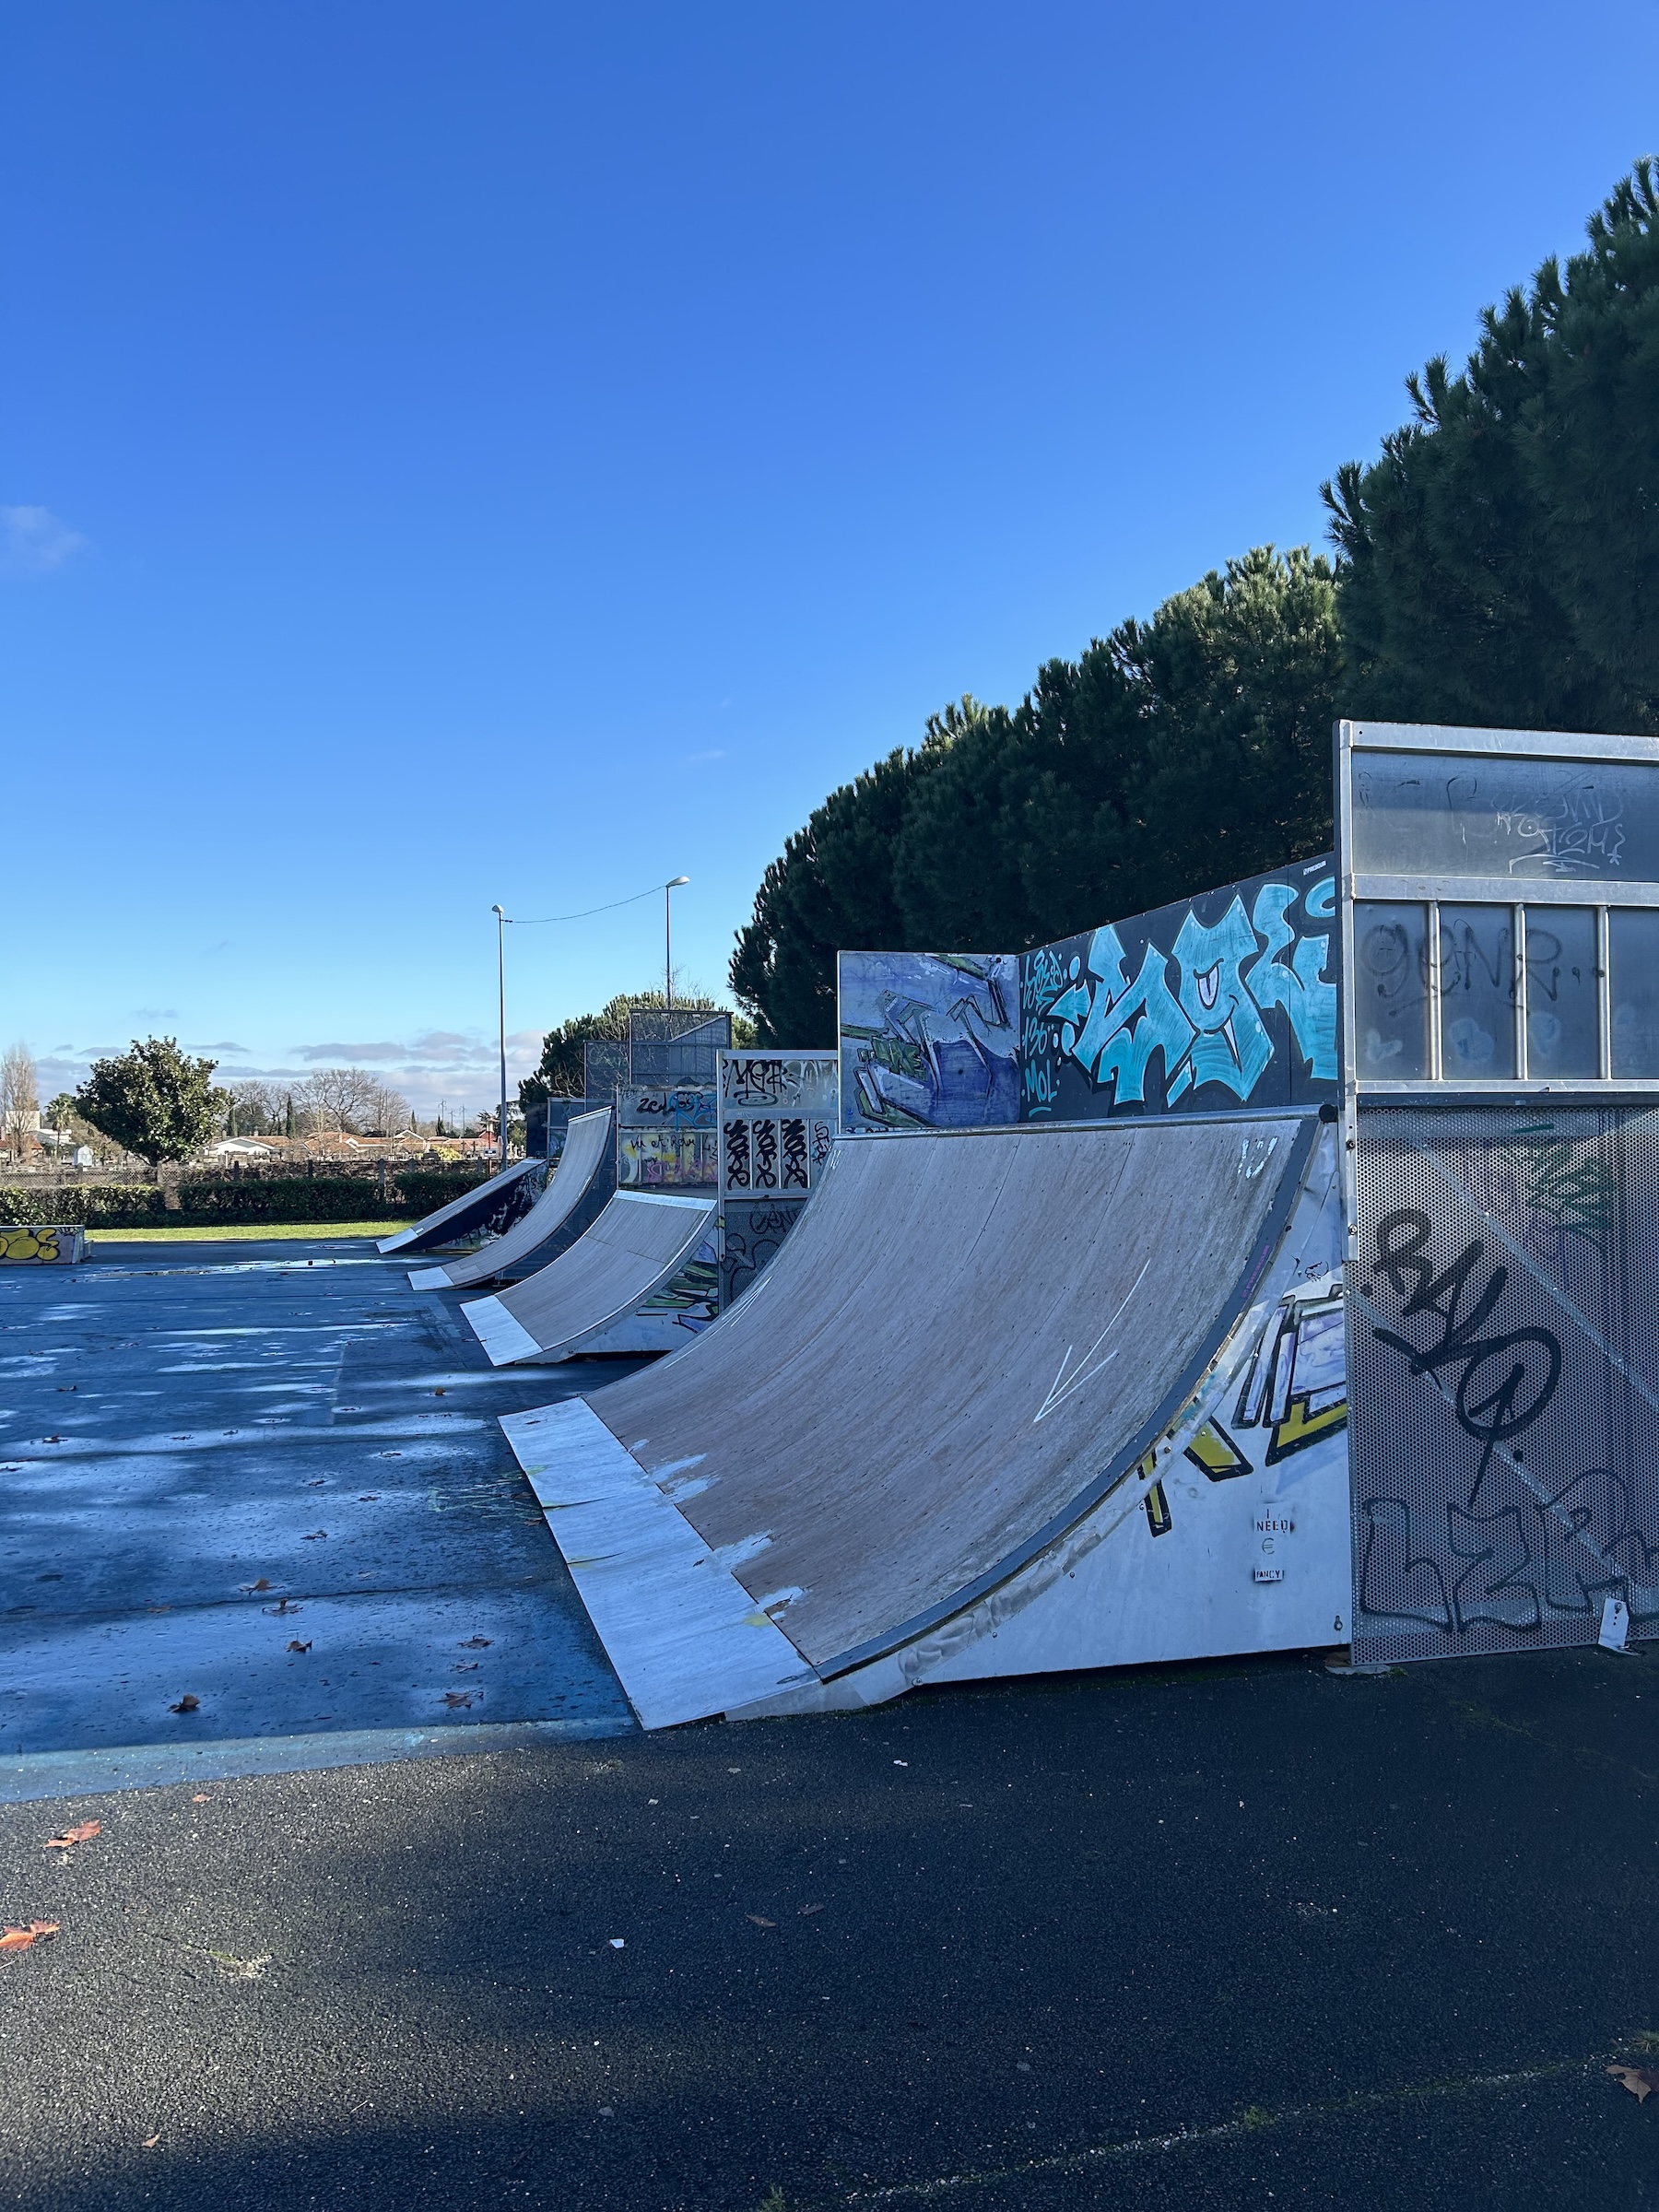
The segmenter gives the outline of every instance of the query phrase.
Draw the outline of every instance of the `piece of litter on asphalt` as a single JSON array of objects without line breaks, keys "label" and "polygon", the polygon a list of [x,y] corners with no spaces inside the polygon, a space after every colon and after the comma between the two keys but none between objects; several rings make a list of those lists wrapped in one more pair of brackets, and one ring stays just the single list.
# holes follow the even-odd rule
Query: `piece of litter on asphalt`
[{"label": "piece of litter on asphalt", "polygon": [[61,1832],[46,1840],[43,1848],[66,1850],[77,1843],[92,1839],[101,1832],[101,1823],[95,1821],[88,1821],[66,1828]]},{"label": "piece of litter on asphalt", "polygon": [[308,1652],[312,1648],[312,1640],[302,1641],[296,1639],[291,1639],[286,1648],[290,1653],[303,1653]]},{"label": "piece of litter on asphalt", "polygon": [[892,1762],[895,1766],[901,1767],[907,1767],[909,1762],[902,1759],[895,1759]]},{"label": "piece of litter on asphalt", "polygon": [[193,1712],[199,1709],[199,1699],[194,1694],[186,1693],[168,1709],[176,1713]]},{"label": "piece of litter on asphalt", "polygon": [[619,1949],[625,1947],[625,1939],[621,1938],[608,1938],[609,1947]]},{"label": "piece of litter on asphalt", "polygon": [[476,1649],[488,1648],[492,1641],[476,1634],[462,1643],[457,1648]]},{"label": "piece of litter on asphalt", "polygon": [[317,1531],[303,1535],[301,1540],[310,1541],[326,1538],[327,1531]]},{"label": "piece of litter on asphalt", "polygon": [[14,1951],[26,1949],[31,1947],[39,1940],[54,1936],[59,1931],[59,1924],[32,1921],[23,1925],[6,1924],[0,1935],[0,1951]]},{"label": "piece of litter on asphalt", "polygon": [[202,1804],[210,1801],[207,1794],[199,1793],[193,1795],[192,1803]]},{"label": "piece of litter on asphalt", "polygon": [[1659,2088],[1659,2070],[1611,2064],[1606,2070],[1640,2101],[1643,2101]]},{"label": "piece of litter on asphalt", "polygon": [[154,2147],[161,2140],[159,2133],[142,2140],[142,2147],[147,2148]]},{"label": "piece of litter on asphalt", "polygon": [[729,1774],[735,1774],[740,1773],[742,1770],[737,1767],[728,1767],[726,1771]]},{"label": "piece of litter on asphalt", "polygon": [[599,2116],[610,2118],[615,2116],[614,2108],[607,2105],[599,2108]]},{"label": "piece of litter on asphalt", "polygon": [[809,1916],[824,1910],[822,1903],[815,1902],[804,1906],[799,1909],[800,1916]]},{"label": "piece of litter on asphalt", "polygon": [[268,1579],[262,1576],[253,1583],[242,1586],[243,1590],[252,1593],[263,1592],[269,1589],[271,1585]]},{"label": "piece of litter on asphalt", "polygon": [[774,1921],[754,1913],[749,1913],[747,1917],[759,1927],[769,1929],[775,1928],[777,1924]]},{"label": "piece of litter on asphalt", "polygon": [[653,1806],[659,1805],[659,1800],[653,1798],[647,1801],[648,1806]]}]

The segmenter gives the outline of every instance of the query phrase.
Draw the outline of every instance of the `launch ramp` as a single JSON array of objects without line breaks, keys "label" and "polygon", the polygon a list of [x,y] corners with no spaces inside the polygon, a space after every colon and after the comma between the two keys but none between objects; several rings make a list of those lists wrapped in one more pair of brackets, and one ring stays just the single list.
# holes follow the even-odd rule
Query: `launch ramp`
[{"label": "launch ramp", "polygon": [[711,1231],[715,1211],[714,1200],[630,1190],[618,1192],[584,1235],[536,1274],[500,1294],[469,1302],[462,1310],[494,1365],[561,1360],[601,1337],[675,1277]]},{"label": "launch ramp", "polygon": [[[1182,1410],[1284,1272],[1304,1279],[1331,1264],[1327,1198],[1309,1211],[1303,1189],[1316,1152],[1334,1190],[1335,1147],[1312,1115],[1007,1129],[843,1141],[788,1242],[747,1296],[679,1357],[596,1394],[502,1420],[631,1700],[647,1726],[732,1711],[867,1667],[962,1614],[1068,1536],[1104,1500],[1135,1515]],[[1249,1588],[1247,1500],[1230,1489],[1225,1502]],[[1345,1560],[1346,1481],[1333,1477],[1330,1517]],[[1308,1250],[1276,1262],[1299,1200]]]},{"label": "launch ramp", "polygon": [[609,1107],[573,1118],[569,1124],[564,1147],[542,1194],[527,1213],[500,1237],[490,1241],[477,1252],[450,1261],[439,1267],[410,1273],[410,1285],[418,1289],[464,1288],[494,1280],[536,1251],[551,1238],[579,1205],[603,1161],[610,1126]]}]

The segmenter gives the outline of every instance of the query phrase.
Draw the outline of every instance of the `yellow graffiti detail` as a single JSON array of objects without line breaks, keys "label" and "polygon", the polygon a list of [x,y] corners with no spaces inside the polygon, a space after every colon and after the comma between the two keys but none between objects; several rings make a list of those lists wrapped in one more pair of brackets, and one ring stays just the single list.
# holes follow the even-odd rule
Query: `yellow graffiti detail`
[{"label": "yellow graffiti detail", "polygon": [[1205,1423],[1196,1432],[1185,1449],[1185,1456],[1202,1470],[1210,1480],[1218,1482],[1251,1473],[1252,1465],[1219,1423],[1212,1420]]},{"label": "yellow graffiti detail", "polygon": [[1306,1397],[1290,1399],[1285,1418],[1275,1426],[1268,1464],[1341,1430],[1347,1422],[1348,1409],[1345,1400],[1316,1414],[1310,1415]]},{"label": "yellow graffiti detail", "polygon": [[1172,1525],[1171,1514],[1161,1480],[1154,1483],[1146,1495],[1145,1505],[1150,1533],[1155,1538],[1170,1532]]},{"label": "yellow graffiti detail", "polygon": [[0,1227],[0,1263],[56,1263],[60,1257],[57,1228]]}]

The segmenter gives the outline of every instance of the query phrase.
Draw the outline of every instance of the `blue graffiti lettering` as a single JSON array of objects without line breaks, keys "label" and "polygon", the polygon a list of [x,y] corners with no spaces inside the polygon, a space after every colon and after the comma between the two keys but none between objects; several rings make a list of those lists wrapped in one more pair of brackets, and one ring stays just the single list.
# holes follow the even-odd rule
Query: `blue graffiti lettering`
[{"label": "blue graffiti lettering", "polygon": [[[1246,969],[1243,980],[1258,1007],[1279,1006],[1286,1012],[1298,1050],[1313,1078],[1333,1081],[1337,1074],[1336,1040],[1337,989],[1335,982],[1322,980],[1329,954],[1330,937],[1323,934],[1300,938],[1284,918],[1297,893],[1289,884],[1269,883],[1258,891],[1252,917],[1255,931],[1265,941],[1261,956]],[[1328,894],[1334,894],[1334,878],[1324,878],[1303,899],[1309,914],[1328,912]],[[1296,949],[1288,965],[1277,956],[1293,944]]]},{"label": "blue graffiti lettering", "polygon": [[1241,978],[1241,966],[1257,953],[1256,936],[1237,897],[1219,924],[1207,928],[1189,911],[1174,941],[1173,955],[1181,970],[1180,1003],[1194,1032],[1189,1051],[1168,1090],[1168,1101],[1172,1104],[1190,1087],[1217,1081],[1247,1100],[1272,1058],[1272,1044]]}]

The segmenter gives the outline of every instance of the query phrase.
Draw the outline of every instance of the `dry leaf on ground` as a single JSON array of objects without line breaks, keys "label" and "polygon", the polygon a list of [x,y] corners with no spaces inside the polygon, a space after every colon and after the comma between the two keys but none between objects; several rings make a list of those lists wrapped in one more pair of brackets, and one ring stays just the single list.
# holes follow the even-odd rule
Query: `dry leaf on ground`
[{"label": "dry leaf on ground", "polygon": [[1641,2101],[1659,2089],[1659,2070],[1611,2064],[1606,2069],[1619,2083]]},{"label": "dry leaf on ground", "polygon": [[476,1634],[458,1646],[458,1648],[477,1649],[489,1647],[490,1640]]},{"label": "dry leaf on ground", "polygon": [[444,1694],[443,1701],[447,1708],[471,1707],[473,1692],[450,1691]]},{"label": "dry leaf on ground", "polygon": [[210,1801],[207,1794],[199,1793],[193,1795],[192,1802],[197,1804],[206,1803]]},{"label": "dry leaf on ground", "polygon": [[159,2134],[156,2134],[143,2140],[141,2147],[147,2149],[157,2146],[160,2139]]},{"label": "dry leaf on ground", "polygon": [[301,1653],[309,1652],[312,1647],[311,1640],[303,1641],[296,1639],[291,1639],[286,1647],[288,1652]]},{"label": "dry leaf on ground", "polygon": [[6,1924],[0,1935],[0,1951],[14,1951],[26,1949],[33,1946],[37,1940],[54,1936],[59,1931],[59,1924],[32,1921],[23,1925]]},{"label": "dry leaf on ground", "polygon": [[77,1843],[92,1839],[101,1833],[101,1824],[97,1821],[87,1821],[65,1829],[60,1833],[46,1840],[43,1847],[50,1849],[67,1849]]},{"label": "dry leaf on ground", "polygon": [[775,1928],[777,1924],[774,1921],[754,1913],[749,1913],[747,1917],[757,1926],[767,1929]]},{"label": "dry leaf on ground", "polygon": [[193,1712],[199,1709],[200,1699],[191,1693],[185,1693],[178,1701],[170,1707],[170,1711],[178,1713]]}]

